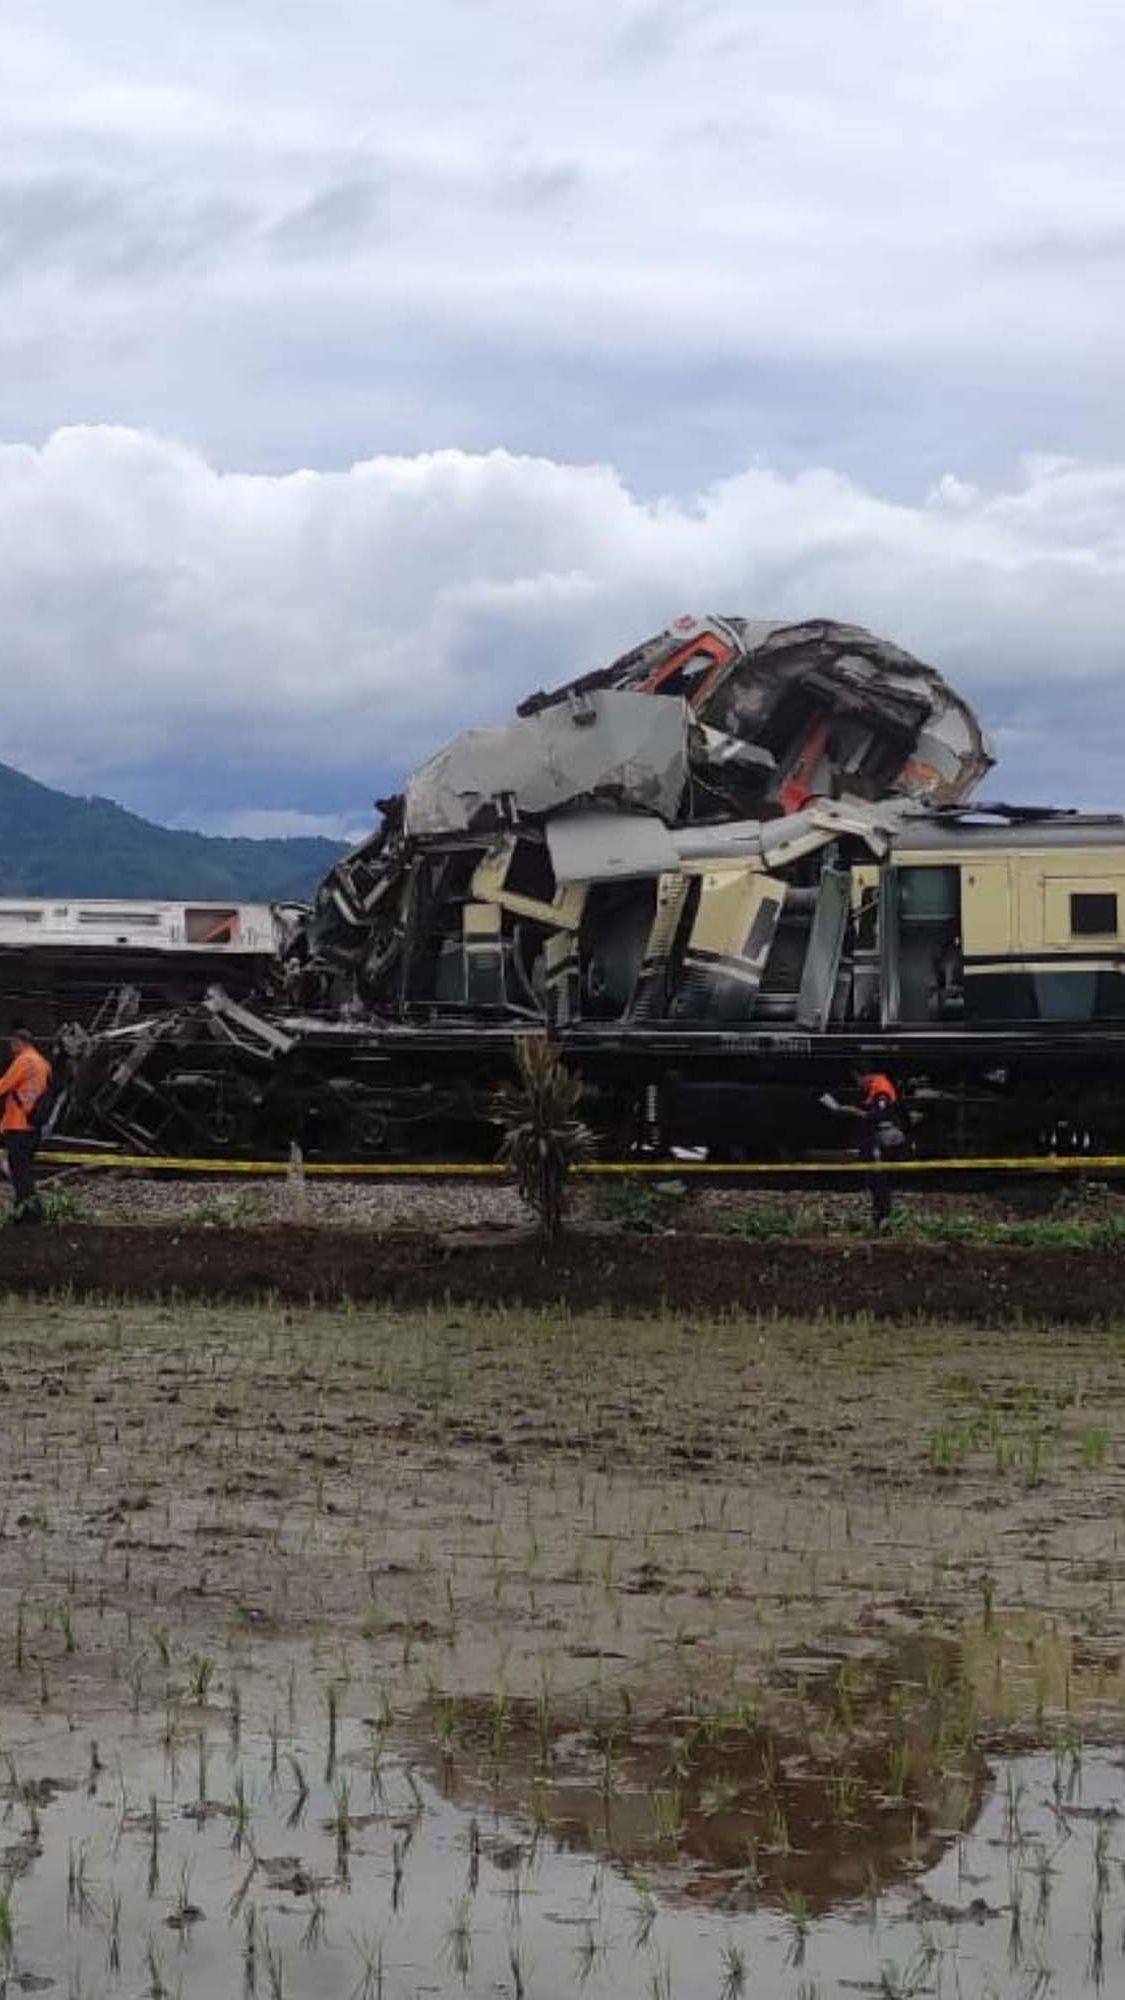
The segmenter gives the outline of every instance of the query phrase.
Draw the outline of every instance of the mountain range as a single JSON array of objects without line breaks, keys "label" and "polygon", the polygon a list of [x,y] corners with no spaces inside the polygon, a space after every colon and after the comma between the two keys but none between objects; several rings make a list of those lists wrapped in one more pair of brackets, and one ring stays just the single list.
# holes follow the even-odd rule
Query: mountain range
[{"label": "mountain range", "polygon": [[11,766],[0,763],[0,896],[151,898],[173,900],[287,901],[309,899],[321,878],[344,850],[331,840],[318,837],[267,838],[223,837],[164,828],[104,798],[72,796],[31,779]]}]

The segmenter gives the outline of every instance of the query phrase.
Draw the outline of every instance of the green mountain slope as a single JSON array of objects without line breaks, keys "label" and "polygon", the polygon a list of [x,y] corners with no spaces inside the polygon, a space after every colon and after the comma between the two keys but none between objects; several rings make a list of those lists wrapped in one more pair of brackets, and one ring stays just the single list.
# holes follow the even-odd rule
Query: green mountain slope
[{"label": "green mountain slope", "polygon": [[83,799],[52,789],[0,763],[0,895],[247,900],[305,900],[342,850],[330,840],[310,837],[263,839],[216,837],[164,828],[101,798]]}]

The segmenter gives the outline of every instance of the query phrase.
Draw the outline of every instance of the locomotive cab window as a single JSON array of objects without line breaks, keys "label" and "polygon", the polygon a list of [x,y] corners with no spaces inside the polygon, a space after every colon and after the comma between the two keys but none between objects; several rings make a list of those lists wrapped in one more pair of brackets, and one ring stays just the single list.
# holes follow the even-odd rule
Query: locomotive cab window
[{"label": "locomotive cab window", "polygon": [[1070,896],[1070,930],[1073,937],[1116,937],[1118,933],[1118,899],[1116,893],[1089,893],[1073,892]]}]

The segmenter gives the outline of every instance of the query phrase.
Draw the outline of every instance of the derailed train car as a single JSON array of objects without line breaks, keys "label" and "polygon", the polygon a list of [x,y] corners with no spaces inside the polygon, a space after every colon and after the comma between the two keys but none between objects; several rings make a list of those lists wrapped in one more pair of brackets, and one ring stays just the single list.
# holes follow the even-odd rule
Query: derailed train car
[{"label": "derailed train car", "polygon": [[1116,1145],[1125,1115],[1125,824],[1115,819],[971,806],[993,756],[971,709],[936,671],[864,630],[821,620],[796,626],[691,618],[608,667],[524,703],[512,724],[455,738],[382,805],[379,830],[334,868],[279,959],[271,989],[248,1004],[216,988],[199,1004],[88,1038],[74,1034],[65,1125],[146,1150],[276,1152],[295,1141],[314,1154],[342,1157],[490,1151],[490,1100],[519,1033],[548,1026],[583,1076],[589,1116],[610,1151],[700,1143],[715,1153],[785,1158],[834,1141],[818,1096],[856,1064],[892,1066],[927,1104],[926,1137],[934,1147],[1039,1149],[1066,1134]]}]

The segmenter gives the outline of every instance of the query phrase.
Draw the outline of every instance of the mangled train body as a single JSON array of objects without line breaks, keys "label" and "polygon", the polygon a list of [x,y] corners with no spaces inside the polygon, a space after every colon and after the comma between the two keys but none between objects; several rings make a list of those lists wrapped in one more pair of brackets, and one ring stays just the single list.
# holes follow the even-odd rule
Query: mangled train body
[{"label": "mangled train body", "polygon": [[589,1115],[610,1150],[689,1143],[769,1158],[833,1143],[817,1094],[856,1063],[893,1065],[927,1102],[933,1143],[1035,1149],[1063,1130],[1112,1136],[1125,1108],[1125,823],[1111,819],[971,806],[993,757],[971,710],[936,671],[865,631],[825,621],[789,626],[690,618],[608,668],[525,702],[511,725],[461,735],[414,773],[401,796],[383,802],[380,829],[334,868],[280,956],[271,990],[250,1006],[217,989],[196,1006],[73,1041],[66,1125],[147,1149],[275,1152],[296,1141],[310,1152],[345,1157],[490,1150],[490,1101],[518,1033],[548,1026],[586,1081]]}]

